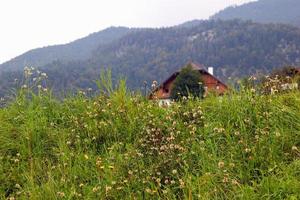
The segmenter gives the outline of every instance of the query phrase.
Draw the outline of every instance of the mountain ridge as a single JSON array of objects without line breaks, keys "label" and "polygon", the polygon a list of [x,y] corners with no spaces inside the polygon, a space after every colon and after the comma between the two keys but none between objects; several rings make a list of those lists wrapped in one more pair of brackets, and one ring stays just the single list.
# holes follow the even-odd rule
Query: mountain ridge
[{"label": "mountain ridge", "polygon": [[227,20],[234,19],[251,20],[255,22],[266,23],[277,23],[288,24],[300,27],[300,0],[259,0],[257,1],[251,2],[237,6],[231,6],[226,8],[222,10],[210,17],[210,19],[218,19]]},{"label": "mountain ridge", "polygon": [[87,59],[91,56],[94,49],[101,45],[104,45],[108,43],[125,35],[131,31],[136,30],[125,27],[110,27],[101,31],[89,34],[88,36],[81,38],[65,44],[52,45],[33,49],[26,52],[10,60],[5,62],[0,65],[0,71],[11,71],[23,69],[26,65],[40,67],[50,63],[57,60],[63,60],[67,61],[76,60],[83,60]]}]

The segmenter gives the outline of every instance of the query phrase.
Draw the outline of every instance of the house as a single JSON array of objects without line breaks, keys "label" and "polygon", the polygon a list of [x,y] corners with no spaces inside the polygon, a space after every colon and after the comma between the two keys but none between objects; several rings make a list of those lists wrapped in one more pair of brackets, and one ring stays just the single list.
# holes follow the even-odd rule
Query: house
[{"label": "house", "polygon": [[[207,71],[203,65],[201,65],[193,63],[186,64],[191,66],[193,70],[195,70],[199,72],[199,76],[201,76],[206,94],[210,92],[214,92],[219,95],[223,95],[228,89],[227,85],[225,84],[216,77],[213,74],[213,68],[209,67]],[[161,103],[162,104],[170,104],[171,100],[171,93],[172,87],[176,78],[179,74],[180,70],[174,73],[167,79],[158,87],[150,94],[150,99],[159,99]]]}]

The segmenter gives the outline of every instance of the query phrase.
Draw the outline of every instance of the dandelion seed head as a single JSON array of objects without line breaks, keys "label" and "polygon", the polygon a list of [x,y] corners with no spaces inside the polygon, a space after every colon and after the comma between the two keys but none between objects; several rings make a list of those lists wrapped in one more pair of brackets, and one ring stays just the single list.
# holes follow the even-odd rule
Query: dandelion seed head
[{"label": "dandelion seed head", "polygon": [[220,161],[218,164],[219,169],[220,168],[223,168],[225,164],[223,161]]}]

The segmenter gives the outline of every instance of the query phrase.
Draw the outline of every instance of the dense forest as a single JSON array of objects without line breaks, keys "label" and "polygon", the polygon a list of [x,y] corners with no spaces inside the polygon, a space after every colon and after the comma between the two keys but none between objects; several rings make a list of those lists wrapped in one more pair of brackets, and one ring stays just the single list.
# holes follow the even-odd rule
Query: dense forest
[{"label": "dense forest", "polygon": [[[187,62],[192,61],[206,65],[215,67],[215,71],[217,76],[225,81],[230,77],[239,78],[247,75],[254,74],[267,73],[278,67],[286,65],[300,65],[300,29],[289,25],[269,24],[260,24],[249,21],[233,20],[230,21],[210,20],[167,28],[151,29],[141,29],[128,32],[122,37],[104,45],[100,45],[92,51],[91,55],[88,59],[82,60],[56,60],[40,67],[44,71],[49,75],[49,84],[53,87],[55,91],[63,91],[80,88],[84,89],[97,87],[94,82],[99,76],[101,69],[110,68],[115,80],[121,77],[127,77],[127,82],[130,89],[140,89],[145,86],[143,84],[146,80],[149,86],[153,80],[161,82],[176,70],[184,66]],[[10,71],[1,74],[0,92],[4,94],[7,89],[12,87],[15,83],[15,78],[21,79],[21,71],[16,72]]]},{"label": "dense forest", "polygon": [[256,22],[271,23],[282,23],[294,25],[300,27],[300,0],[260,0],[237,6],[232,6],[225,9],[219,12],[210,18],[215,19],[219,19],[226,20],[239,18],[240,19],[248,20],[252,20]]}]

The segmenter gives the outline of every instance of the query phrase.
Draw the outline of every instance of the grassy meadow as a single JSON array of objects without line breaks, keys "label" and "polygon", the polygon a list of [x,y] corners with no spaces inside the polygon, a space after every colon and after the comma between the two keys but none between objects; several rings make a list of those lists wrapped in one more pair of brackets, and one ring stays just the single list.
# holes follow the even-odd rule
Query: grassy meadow
[{"label": "grassy meadow", "polygon": [[113,89],[103,82],[109,95],[102,94],[89,98],[82,93],[62,100],[57,99],[39,85],[36,90],[24,85],[13,99],[8,101],[0,110],[0,199],[207,199],[300,199],[300,95],[299,91],[270,95],[257,95],[254,90],[234,92],[222,97],[209,96],[203,100],[187,99],[174,104],[168,108],[159,107],[155,101],[150,101],[137,94],[130,94],[126,89],[125,83],[121,81],[118,87]]}]

